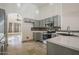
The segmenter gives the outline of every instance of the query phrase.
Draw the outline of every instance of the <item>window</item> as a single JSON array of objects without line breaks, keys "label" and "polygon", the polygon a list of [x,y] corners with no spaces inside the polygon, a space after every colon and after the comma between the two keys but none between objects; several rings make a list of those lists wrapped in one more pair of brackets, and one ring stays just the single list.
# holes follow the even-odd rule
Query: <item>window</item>
[{"label": "window", "polygon": [[20,32],[20,30],[21,24],[17,23],[14,23],[14,32]]},{"label": "window", "polygon": [[12,23],[9,23],[9,32],[12,32]]},{"label": "window", "polygon": [[[12,32],[20,32],[21,31],[21,24],[20,23],[15,23],[13,24],[13,23],[9,23],[9,33],[12,33]],[[13,26],[13,25],[15,25]],[[13,28],[12,27],[13,27]]]}]

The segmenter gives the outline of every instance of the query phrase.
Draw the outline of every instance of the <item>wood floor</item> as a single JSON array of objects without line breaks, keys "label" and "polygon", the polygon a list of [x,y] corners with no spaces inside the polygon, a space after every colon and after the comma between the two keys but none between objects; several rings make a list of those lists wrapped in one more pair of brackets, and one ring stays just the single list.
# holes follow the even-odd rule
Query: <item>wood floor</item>
[{"label": "wood floor", "polygon": [[21,43],[23,44],[20,46],[13,46],[9,45],[8,48],[8,52],[7,50],[9,56],[10,55],[46,55],[47,53],[47,49],[46,45],[41,42],[30,41],[28,42]]}]

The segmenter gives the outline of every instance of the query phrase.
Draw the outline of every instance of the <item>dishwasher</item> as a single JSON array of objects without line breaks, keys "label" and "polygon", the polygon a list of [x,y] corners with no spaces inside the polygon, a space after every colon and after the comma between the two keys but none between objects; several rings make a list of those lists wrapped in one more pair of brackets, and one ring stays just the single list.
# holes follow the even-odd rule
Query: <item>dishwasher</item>
[{"label": "dishwasher", "polygon": [[43,33],[39,32],[33,32],[33,40],[36,41],[43,41]]}]

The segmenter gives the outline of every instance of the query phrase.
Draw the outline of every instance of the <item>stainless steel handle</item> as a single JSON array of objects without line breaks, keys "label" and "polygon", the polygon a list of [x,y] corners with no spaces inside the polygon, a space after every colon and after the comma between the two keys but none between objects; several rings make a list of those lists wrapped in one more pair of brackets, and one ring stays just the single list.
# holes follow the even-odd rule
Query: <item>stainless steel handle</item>
[{"label": "stainless steel handle", "polygon": [[1,40],[6,36],[2,36],[2,38],[0,40],[1,43]]}]

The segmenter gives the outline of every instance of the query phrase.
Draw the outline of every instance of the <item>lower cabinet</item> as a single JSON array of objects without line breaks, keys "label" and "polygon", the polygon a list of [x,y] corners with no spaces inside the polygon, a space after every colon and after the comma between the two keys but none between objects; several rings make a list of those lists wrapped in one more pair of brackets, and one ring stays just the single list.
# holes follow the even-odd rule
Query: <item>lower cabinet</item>
[{"label": "lower cabinet", "polygon": [[74,50],[69,48],[64,47],[53,43],[47,42],[47,54],[50,55],[79,55],[79,51]]},{"label": "lower cabinet", "polygon": [[36,41],[43,41],[43,33],[37,32],[33,32],[33,40]]}]

